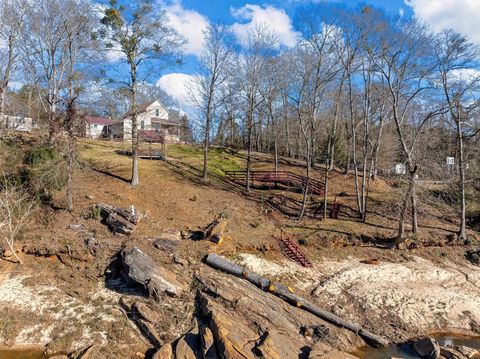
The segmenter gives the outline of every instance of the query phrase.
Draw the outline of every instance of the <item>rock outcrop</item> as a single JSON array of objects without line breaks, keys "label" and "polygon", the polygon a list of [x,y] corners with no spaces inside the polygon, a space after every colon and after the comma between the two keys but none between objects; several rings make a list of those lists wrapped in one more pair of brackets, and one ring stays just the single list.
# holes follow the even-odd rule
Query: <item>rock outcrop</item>
[{"label": "rock outcrop", "polygon": [[179,282],[174,274],[156,263],[152,258],[136,247],[131,248],[125,248],[122,252],[122,262],[124,269],[123,273],[126,278],[143,286],[149,291],[150,296],[158,300],[162,294],[166,294],[176,296],[182,291],[182,286]]}]

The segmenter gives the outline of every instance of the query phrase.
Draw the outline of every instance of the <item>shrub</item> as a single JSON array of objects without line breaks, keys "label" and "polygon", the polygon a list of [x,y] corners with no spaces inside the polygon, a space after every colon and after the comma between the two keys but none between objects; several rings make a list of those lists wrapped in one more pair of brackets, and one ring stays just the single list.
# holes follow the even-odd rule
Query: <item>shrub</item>
[{"label": "shrub", "polygon": [[94,205],[93,205],[91,209],[91,211],[89,217],[93,219],[99,220],[101,217],[101,209],[98,207]]},{"label": "shrub", "polygon": [[10,182],[7,178],[3,178],[0,190],[0,237],[4,240],[12,254],[20,263],[22,263],[21,259],[17,255],[14,247],[14,243],[29,217],[35,211],[35,202],[29,193],[21,186],[16,183]]},{"label": "shrub", "polygon": [[66,163],[57,150],[46,146],[39,146],[28,151],[24,157],[24,166],[20,172],[20,176],[23,182],[29,190],[44,201],[51,201],[53,192],[61,190],[65,188],[67,180]]},{"label": "shrub", "polygon": [[50,147],[41,146],[41,147],[34,148],[28,151],[25,155],[24,159],[24,163],[31,166],[35,166],[49,161],[55,160],[58,156],[57,151]]}]

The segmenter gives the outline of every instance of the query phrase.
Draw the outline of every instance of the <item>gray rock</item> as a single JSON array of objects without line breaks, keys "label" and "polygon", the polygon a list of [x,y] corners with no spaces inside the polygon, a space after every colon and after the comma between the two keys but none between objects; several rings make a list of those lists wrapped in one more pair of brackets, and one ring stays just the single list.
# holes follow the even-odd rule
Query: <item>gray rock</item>
[{"label": "gray rock", "polygon": [[169,343],[165,343],[167,344],[162,345],[160,349],[153,355],[152,359],[172,359],[173,357],[173,352],[172,345]]},{"label": "gray rock", "polygon": [[175,296],[178,295],[181,290],[181,286],[173,273],[158,265],[152,258],[136,247],[130,249],[126,248],[122,251],[122,260],[125,271],[124,274],[131,280],[142,285],[147,289],[148,289],[151,296],[158,300],[160,299],[160,295],[164,293]]},{"label": "gray rock", "polygon": [[422,358],[431,359],[436,359],[440,357],[440,347],[438,343],[433,339],[428,337],[425,337],[414,342],[413,346],[418,355]]},{"label": "gray rock", "polygon": [[175,252],[175,251],[180,243],[180,241],[163,238],[159,238],[153,242],[154,246],[158,249],[165,252],[171,253]]}]

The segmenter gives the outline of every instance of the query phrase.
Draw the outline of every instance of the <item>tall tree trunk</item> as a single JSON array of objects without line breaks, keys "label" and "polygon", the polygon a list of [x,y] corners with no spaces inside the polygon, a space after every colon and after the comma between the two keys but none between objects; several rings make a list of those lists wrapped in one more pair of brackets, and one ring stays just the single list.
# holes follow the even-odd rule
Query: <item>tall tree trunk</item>
[{"label": "tall tree trunk", "polygon": [[253,106],[249,106],[247,113],[247,148],[246,171],[246,189],[248,193],[251,189],[250,177],[251,171],[251,163],[252,141],[252,137],[253,115]]},{"label": "tall tree trunk", "polygon": [[[277,125],[275,121],[275,117],[274,114],[272,101],[268,101],[268,111],[271,127],[272,136],[273,140],[274,164],[274,169],[276,173],[278,170],[278,136]],[[269,151],[270,149],[270,143],[269,145]]]},{"label": "tall tree trunk", "polygon": [[131,89],[132,111],[132,132],[131,130],[132,138],[132,173],[131,186],[135,187],[139,185],[139,158],[138,147],[139,143],[138,128],[138,108],[136,94],[137,89],[136,68],[132,63],[131,66]]},{"label": "tall tree trunk", "polygon": [[235,138],[234,140],[235,132],[235,122],[233,114],[231,114],[229,115],[230,129],[230,145],[233,146],[235,145]]},{"label": "tall tree trunk", "polygon": [[290,133],[288,117],[288,102],[286,93],[283,97],[283,114],[285,125],[285,153],[289,158],[292,156],[290,142]]},{"label": "tall tree trunk", "polygon": [[411,200],[411,197],[414,190],[415,182],[416,175],[418,170],[417,166],[414,166],[410,171],[409,186],[404,198],[400,212],[399,221],[399,225],[398,232],[395,244],[397,247],[406,239],[405,232],[405,220],[408,204]]},{"label": "tall tree trunk", "polygon": [[4,117],[2,116],[5,115],[5,109],[6,91],[6,87],[0,86],[0,117]]},{"label": "tall tree trunk", "polygon": [[465,188],[465,174],[464,151],[464,145],[462,128],[461,117],[460,115],[456,122],[457,132],[458,151],[459,165],[459,171],[461,191],[461,209],[460,218],[459,239],[462,241],[466,240],[466,211]]},{"label": "tall tree trunk", "polygon": [[75,148],[74,125],[76,113],[73,97],[68,105],[66,120],[68,137],[67,146],[67,193],[66,200],[67,204],[66,207],[67,211],[72,212],[74,208],[73,197],[73,180],[74,176],[75,156]]},{"label": "tall tree trunk", "polygon": [[346,139],[345,143],[346,151],[346,156],[344,165],[344,169],[343,173],[347,175],[349,171],[351,166],[351,158],[352,140],[351,133],[349,130],[349,125],[347,120],[345,120],[345,127]]},{"label": "tall tree trunk", "polygon": [[205,126],[204,141],[204,151],[203,172],[202,177],[204,181],[207,181],[208,171],[208,160],[209,140],[210,134],[211,118],[212,110],[213,88],[213,79],[210,85],[209,97],[207,105],[206,120]]},{"label": "tall tree trunk", "polygon": [[306,210],[306,206],[308,198],[308,192],[310,176],[311,169],[310,165],[311,161],[310,157],[311,155],[311,149],[309,148],[309,144],[307,143],[306,165],[306,176],[305,183],[303,189],[303,191],[302,206],[300,211],[298,220],[302,219],[304,215]]},{"label": "tall tree trunk", "polygon": [[203,172],[202,177],[204,181],[207,181],[208,167],[208,156],[209,144],[209,140],[210,122],[209,115],[207,115],[204,137],[204,153],[203,168]]},{"label": "tall tree trunk", "polygon": [[[417,235],[418,231],[418,219],[417,200],[415,186],[413,183],[411,194],[411,209],[412,215],[411,213],[412,219],[412,231],[414,235]],[[416,179],[414,177],[413,181],[415,182]]]},{"label": "tall tree trunk", "polygon": [[324,180],[325,182],[323,207],[324,205],[323,218],[326,219],[327,217],[327,206],[328,190],[329,174],[334,168],[335,147],[336,143],[337,127],[339,106],[346,72],[343,72],[339,88],[335,98],[334,111],[333,121],[331,133],[329,137],[327,148],[327,152],[325,172],[325,176]]},{"label": "tall tree trunk", "polygon": [[330,154],[331,146],[331,136],[329,136],[328,141],[327,150],[326,163],[324,179],[324,185],[323,206],[323,219],[325,220],[327,217],[327,207],[328,203],[327,201],[328,197],[329,185],[329,171],[330,173],[329,164],[329,160],[331,157],[331,152]]},{"label": "tall tree trunk", "polygon": [[[312,161],[310,157],[312,156],[311,140],[309,136],[313,136],[313,132],[311,132],[311,128],[313,128],[309,126],[306,131],[303,125],[301,119],[301,115],[299,112],[300,120],[299,127],[303,136],[305,142],[306,148],[306,159],[305,157],[306,165],[306,176],[305,183],[303,189],[303,195],[302,204],[298,220],[302,219],[305,213],[308,196],[309,182],[310,178],[311,166]],[[313,121],[313,117],[311,120]]]},{"label": "tall tree trunk", "polygon": [[362,219],[363,215],[361,201],[361,195],[359,187],[358,178],[358,167],[356,155],[356,133],[355,112],[353,106],[353,92],[351,78],[349,75],[349,106],[351,126],[352,151],[352,161],[354,169],[355,177],[355,187],[357,203],[357,209]]},{"label": "tall tree trunk", "polygon": [[295,158],[299,158],[300,156],[300,151],[301,133],[301,125],[298,126],[297,135],[297,140],[295,142],[296,146],[295,151]]},{"label": "tall tree trunk", "polygon": [[65,124],[68,138],[67,143],[67,186],[66,207],[67,211],[72,212],[74,208],[73,193],[74,168],[75,166],[75,135],[76,111],[76,97],[74,91],[75,66],[76,52],[71,41],[69,43],[69,67],[68,96],[69,96],[67,104]]},{"label": "tall tree trunk", "polygon": [[276,137],[274,139],[274,168],[275,172],[277,172],[279,167],[278,164],[278,141]]},{"label": "tall tree trunk", "polygon": [[16,36],[10,35],[7,41],[8,52],[7,57],[7,62],[3,72],[2,77],[0,84],[0,118],[5,114],[5,108],[6,96],[11,75],[14,64],[15,58],[14,53],[14,49],[16,41]]},{"label": "tall tree trunk", "polygon": [[383,129],[383,115],[380,121],[379,128],[377,136],[377,140],[376,140],[372,155],[371,172],[371,176],[372,180],[376,180],[378,172],[378,162],[379,150],[381,145]]},{"label": "tall tree trunk", "polygon": [[367,182],[367,178],[368,156],[368,146],[369,128],[368,123],[369,125],[369,119],[365,117],[364,126],[364,136],[363,140],[364,144],[363,149],[363,166],[362,181],[361,194],[362,216],[362,222],[365,223],[366,219],[366,212],[367,192],[366,188]]},{"label": "tall tree trunk", "polygon": [[49,112],[48,117],[49,121],[49,125],[48,142],[49,146],[53,146],[53,145],[55,141],[55,136],[57,131],[57,127],[58,121],[56,114],[56,106],[53,102],[49,107]]}]

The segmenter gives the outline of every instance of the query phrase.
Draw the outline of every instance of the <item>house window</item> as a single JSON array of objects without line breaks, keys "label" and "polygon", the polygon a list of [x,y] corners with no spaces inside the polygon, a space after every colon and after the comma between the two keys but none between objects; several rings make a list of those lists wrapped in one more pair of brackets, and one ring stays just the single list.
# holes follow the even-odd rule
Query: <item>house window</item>
[{"label": "house window", "polygon": [[145,124],[144,120],[142,120],[141,123],[141,129],[144,130]]},{"label": "house window", "polygon": [[94,129],[97,129],[99,127],[97,126],[99,125],[95,124],[93,125]]},{"label": "house window", "polygon": [[159,109],[156,109],[156,117],[159,117]]}]

